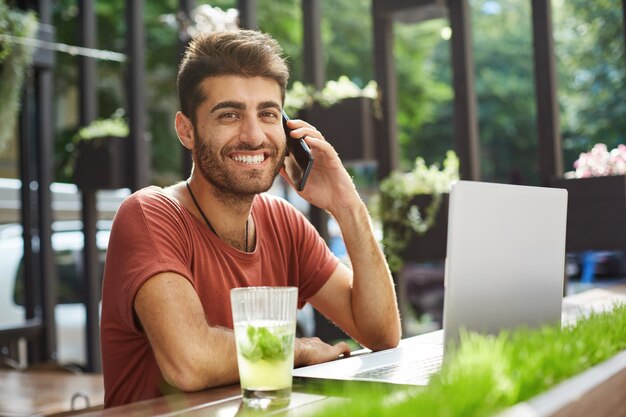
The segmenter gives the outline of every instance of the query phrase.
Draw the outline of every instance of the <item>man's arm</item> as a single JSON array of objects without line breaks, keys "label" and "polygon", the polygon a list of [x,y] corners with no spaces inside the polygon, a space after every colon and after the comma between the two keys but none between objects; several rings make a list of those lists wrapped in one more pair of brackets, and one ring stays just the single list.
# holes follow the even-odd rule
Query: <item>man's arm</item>
[{"label": "man's arm", "polygon": [[[224,385],[237,382],[238,376],[234,335],[233,330],[209,326],[205,317],[201,303],[192,285],[183,277],[174,273],[162,273],[153,277],[141,286],[134,301],[134,308],[142,327],[148,338],[163,376],[168,383],[184,391],[195,391],[210,387]],[[344,342],[333,346],[327,345],[316,338],[296,340],[295,361],[296,366],[313,364],[335,359],[341,354],[349,352],[348,346]]]},{"label": "man's arm", "polygon": [[398,344],[401,334],[400,321],[395,292],[391,274],[384,256],[374,236],[370,217],[350,177],[334,149],[314,127],[301,120],[293,120],[288,123],[293,137],[304,137],[312,150],[315,161],[306,186],[299,194],[312,204],[330,212],[339,224],[352,266],[352,271],[341,264],[327,282],[310,301],[317,309],[337,324],[360,343],[369,348],[376,350],[394,347]]},{"label": "man's arm", "polygon": [[340,225],[353,270],[340,263],[325,285],[309,300],[313,306],[330,319],[361,344],[373,350],[381,350],[397,346],[401,335],[399,316],[393,284],[385,259],[374,237],[366,209],[364,207],[353,214],[346,214],[346,219],[336,219]]}]

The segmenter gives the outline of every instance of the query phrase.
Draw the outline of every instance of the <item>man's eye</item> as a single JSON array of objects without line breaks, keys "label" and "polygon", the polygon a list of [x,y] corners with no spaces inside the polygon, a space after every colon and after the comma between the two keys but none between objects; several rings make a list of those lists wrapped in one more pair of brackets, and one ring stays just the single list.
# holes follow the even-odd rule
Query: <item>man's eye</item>
[{"label": "man's eye", "polygon": [[277,119],[278,117],[278,115],[274,112],[271,111],[261,112],[261,117],[271,119]]},{"label": "man's eye", "polygon": [[228,112],[226,113],[222,113],[220,116],[221,119],[233,119],[237,118],[237,114],[232,112]]}]

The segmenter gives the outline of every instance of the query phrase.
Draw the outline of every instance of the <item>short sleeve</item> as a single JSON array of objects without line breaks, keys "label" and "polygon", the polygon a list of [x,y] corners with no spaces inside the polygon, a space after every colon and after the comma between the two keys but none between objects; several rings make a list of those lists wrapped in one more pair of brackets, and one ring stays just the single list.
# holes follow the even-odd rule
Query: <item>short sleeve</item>
[{"label": "short sleeve", "polygon": [[119,309],[116,315],[130,328],[134,328],[133,311],[134,299],[139,289],[148,279],[162,272],[174,272],[188,279],[193,284],[189,267],[190,245],[185,235],[184,222],[176,215],[179,210],[169,198],[161,193],[149,192],[143,190],[132,195],[125,200],[118,211],[114,220],[108,245],[103,288],[103,297],[112,297],[118,301],[112,304]]}]

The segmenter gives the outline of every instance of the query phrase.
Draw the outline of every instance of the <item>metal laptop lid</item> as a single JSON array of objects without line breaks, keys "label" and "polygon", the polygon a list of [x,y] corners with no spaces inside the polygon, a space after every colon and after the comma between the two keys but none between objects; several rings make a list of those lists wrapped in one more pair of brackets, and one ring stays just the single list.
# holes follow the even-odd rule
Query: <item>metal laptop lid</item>
[{"label": "metal laptop lid", "polygon": [[465,181],[459,181],[452,186],[448,217],[448,233],[445,275],[444,318],[445,342],[458,340],[459,332],[462,328],[483,333],[496,333],[502,329],[511,329],[519,326],[536,327],[560,322],[564,280],[567,191],[561,189]]}]

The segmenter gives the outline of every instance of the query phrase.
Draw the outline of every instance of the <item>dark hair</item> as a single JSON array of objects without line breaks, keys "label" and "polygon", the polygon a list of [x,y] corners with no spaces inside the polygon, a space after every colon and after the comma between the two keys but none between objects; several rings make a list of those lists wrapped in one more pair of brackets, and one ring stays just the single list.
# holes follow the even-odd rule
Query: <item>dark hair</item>
[{"label": "dark hair", "polygon": [[284,101],[286,87],[289,75],[287,64],[282,55],[283,51],[278,42],[268,35],[257,31],[247,30],[231,30],[198,35],[189,44],[180,65],[177,78],[177,86],[181,111],[195,123],[197,109],[205,97],[199,85],[208,77],[226,75],[238,75],[246,77],[253,77],[258,76],[273,79],[278,83],[281,90],[281,99]]}]

